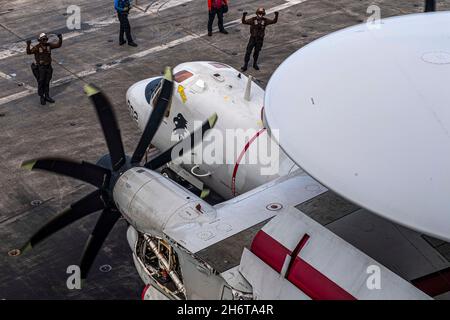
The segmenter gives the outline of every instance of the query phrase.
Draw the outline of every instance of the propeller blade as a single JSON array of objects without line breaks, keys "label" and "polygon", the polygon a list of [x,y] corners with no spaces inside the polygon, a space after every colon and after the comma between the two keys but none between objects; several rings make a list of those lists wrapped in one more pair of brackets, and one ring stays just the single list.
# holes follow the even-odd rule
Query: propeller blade
[{"label": "propeller blade", "polygon": [[42,159],[31,160],[23,162],[21,167],[31,170],[37,170],[35,169],[43,170],[55,173],[74,178],[93,185],[100,188],[108,182],[111,172],[108,170],[99,166],[86,162],[75,162],[71,160],[55,158],[40,158]]},{"label": "propeller blade", "polygon": [[[196,143],[201,141],[195,141],[194,137],[199,135],[203,138],[207,130],[213,128],[217,121],[217,114],[214,113],[208,120],[203,123],[202,127],[192,132],[190,136],[180,141],[167,150],[161,154],[152,159],[144,165],[147,169],[155,170],[159,168],[165,164],[170,162],[174,159],[182,156],[184,152],[190,150],[194,148]],[[186,150],[182,149],[180,150],[179,154],[172,156],[173,150],[182,143],[186,143],[186,139],[190,139],[191,144],[190,149]]]},{"label": "propeller blade", "polygon": [[144,131],[137,146],[131,159],[131,163],[135,164],[141,161],[146,151],[158,129],[170,104],[173,91],[173,84],[172,77],[173,77],[171,68],[167,67],[165,71],[164,79],[162,82],[162,86],[150,117],[147,123]]},{"label": "propeller blade", "polygon": [[96,190],[80,200],[71,205],[68,209],[59,214],[38,230],[22,248],[18,251],[16,255],[19,255],[30,249],[50,236],[63,228],[80,219],[92,213],[99,211],[105,207],[101,198],[101,194],[100,190]]},{"label": "propeller blade", "polygon": [[86,94],[90,97],[93,102],[103,131],[110,155],[112,164],[113,171],[117,170],[126,163],[126,158],[122,141],[119,127],[111,104],[105,95],[98,89],[91,85],[86,85],[85,90]]},{"label": "propeller blade", "polygon": [[81,261],[80,265],[81,273],[81,278],[86,279],[89,271],[99,251],[108,235],[113,228],[115,224],[121,216],[120,212],[114,209],[105,208],[97,222],[95,227],[88,239]]}]

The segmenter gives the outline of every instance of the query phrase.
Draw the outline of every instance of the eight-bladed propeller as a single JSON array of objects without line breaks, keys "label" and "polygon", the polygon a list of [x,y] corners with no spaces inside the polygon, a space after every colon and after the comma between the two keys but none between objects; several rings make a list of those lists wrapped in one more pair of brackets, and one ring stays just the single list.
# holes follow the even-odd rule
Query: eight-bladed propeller
[{"label": "eight-bladed propeller", "polygon": [[[86,244],[80,265],[82,279],[86,278],[89,270],[106,238],[121,215],[113,201],[113,188],[122,173],[133,167],[139,166],[145,153],[158,129],[170,104],[173,90],[172,72],[171,68],[166,68],[165,75],[159,89],[160,91],[149,120],[137,146],[131,158],[126,156],[124,150],[119,128],[112,106],[105,95],[93,86],[86,86],[85,91],[94,104],[106,141],[109,153],[101,158],[96,165],[86,162],[76,162],[69,160],[57,158],[43,158],[24,162],[22,166],[31,170],[38,169],[60,174],[77,179],[97,187],[98,189],[73,204],[38,230],[21,249],[15,249],[8,252],[12,256],[17,256],[41,242],[56,232],[82,218],[98,211],[103,210]],[[217,115],[215,114],[204,123],[202,127],[195,130],[190,137],[179,142],[144,165],[148,168],[154,170],[171,161],[174,148],[180,144],[191,139],[190,147],[193,148],[198,141],[194,141],[194,135],[203,137],[206,131],[214,126],[217,120]],[[174,157],[181,156],[183,152],[179,152]]]}]

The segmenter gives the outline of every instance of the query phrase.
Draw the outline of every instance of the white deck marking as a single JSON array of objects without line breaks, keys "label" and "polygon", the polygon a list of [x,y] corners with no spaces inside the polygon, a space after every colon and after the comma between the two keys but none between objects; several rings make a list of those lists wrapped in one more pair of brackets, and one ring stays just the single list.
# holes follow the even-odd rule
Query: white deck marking
[{"label": "white deck marking", "polygon": [[16,81],[15,81],[13,76],[4,73],[0,71],[0,78],[2,78],[8,80],[12,80],[14,83],[19,84],[25,88],[26,90],[11,95],[3,98],[0,98],[0,105],[1,105],[10,101],[19,99],[26,96],[34,93],[37,92],[37,89],[22,82]]},{"label": "white deck marking", "polygon": [[37,89],[24,83],[19,81],[14,80],[14,77],[10,75],[4,73],[0,71],[0,78],[6,79],[7,80],[11,80],[16,83],[19,84],[28,90],[35,90]]},{"label": "white deck marking", "polygon": [[2,105],[10,102],[16,100],[23,98],[32,94],[36,92],[37,91],[33,91],[25,90],[27,91],[22,91],[2,98],[0,98],[0,105]]},{"label": "white deck marking", "polygon": [[[95,67],[76,73],[76,75],[71,75],[52,81],[52,86],[55,87],[67,83],[76,79],[85,77],[98,73],[96,72],[112,69],[120,65],[125,61],[127,61],[145,57],[151,54],[166,50],[166,49],[206,36],[208,32],[202,32],[204,33],[188,35],[161,45],[156,46],[115,60],[109,63],[101,65],[100,67]],[[265,12],[271,13],[289,8],[295,5],[308,1],[309,0],[289,0],[285,3],[271,8]],[[0,105],[22,98],[35,92],[36,91],[31,92],[28,90],[2,98],[0,98]],[[225,23],[225,26],[232,26],[241,23],[241,18]]]}]

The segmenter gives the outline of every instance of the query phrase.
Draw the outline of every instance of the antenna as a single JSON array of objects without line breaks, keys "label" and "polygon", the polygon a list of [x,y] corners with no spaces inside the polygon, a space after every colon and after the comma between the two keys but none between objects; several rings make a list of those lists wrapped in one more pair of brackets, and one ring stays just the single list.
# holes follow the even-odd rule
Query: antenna
[{"label": "antenna", "polygon": [[249,75],[248,80],[246,87],[244,98],[245,100],[250,101],[251,89],[252,82],[254,78],[253,76]]}]

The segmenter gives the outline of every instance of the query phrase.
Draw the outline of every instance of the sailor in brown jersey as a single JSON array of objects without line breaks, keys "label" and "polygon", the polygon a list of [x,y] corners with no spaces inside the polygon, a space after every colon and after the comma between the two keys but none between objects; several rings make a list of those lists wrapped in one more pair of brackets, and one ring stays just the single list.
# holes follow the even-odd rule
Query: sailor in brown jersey
[{"label": "sailor in brown jersey", "polygon": [[249,62],[251,53],[254,49],[253,58],[253,65],[254,69],[259,70],[259,67],[257,63],[259,56],[259,54],[262,48],[264,40],[266,26],[277,23],[279,13],[275,11],[275,17],[273,20],[265,17],[265,8],[258,8],[256,12],[256,17],[251,18],[247,20],[246,17],[248,12],[244,12],[242,18],[242,23],[250,26],[250,38],[247,47],[245,57],[245,62],[241,69],[242,71],[246,71],[248,67]]},{"label": "sailor in brown jersey", "polygon": [[42,105],[46,105],[46,101],[52,103],[56,102],[49,96],[49,87],[53,72],[52,65],[51,50],[62,47],[62,35],[58,34],[59,41],[56,43],[49,43],[47,35],[45,33],[41,33],[38,39],[39,43],[35,46],[31,48],[31,40],[27,40],[27,46],[26,51],[28,55],[34,54],[35,58],[35,64],[32,65],[32,69],[34,74],[37,79],[38,85],[38,94],[40,97],[40,101]]}]

